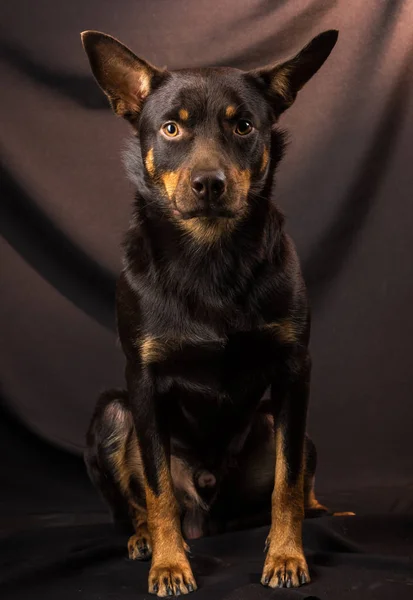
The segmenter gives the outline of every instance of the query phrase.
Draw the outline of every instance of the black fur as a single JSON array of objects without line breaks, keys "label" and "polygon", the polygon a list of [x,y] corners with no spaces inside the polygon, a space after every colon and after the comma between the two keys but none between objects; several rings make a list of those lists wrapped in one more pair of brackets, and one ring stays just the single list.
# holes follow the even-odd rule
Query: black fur
[{"label": "black fur", "polygon": [[[295,487],[304,469],[307,490],[311,488],[315,470],[315,449],[311,441],[304,442],[311,364],[308,348],[310,332],[309,303],[295,248],[284,228],[284,219],[273,198],[274,175],[285,148],[285,136],[276,124],[279,115],[294,100],[298,90],[321,65],[335,44],[336,34],[314,40],[284,72],[280,66],[246,74],[235,69],[198,69],[168,73],[144,64],[142,74],[131,89],[137,96],[117,90],[100,63],[101,46],[95,49],[94,32],[85,44],[95,75],[116,110],[132,123],[136,132],[124,156],[128,174],[137,187],[132,221],[124,243],[124,267],[117,286],[117,319],[119,336],[126,359],[126,392],[107,394],[99,403],[89,432],[87,461],[91,475],[117,513],[126,500],[145,507],[145,489],[136,473],[130,472],[128,490],[120,490],[110,457],[133,435],[137,435],[146,483],[157,497],[162,493],[160,480],[165,455],[185,462],[204,510],[209,509],[223,526],[234,518],[250,515],[263,500],[269,509],[275,469],[269,470],[260,489],[249,486],[252,456],[257,458],[252,468],[259,472],[275,430],[282,433],[287,486]],[[212,195],[204,205],[192,191],[194,174],[206,168],[225,177],[225,193],[218,203]],[[162,127],[172,120],[179,129],[178,139],[169,139]],[[193,506],[177,495],[183,521]],[[128,65],[131,57],[109,39],[108,43]],[[253,131],[246,136],[235,133],[240,122],[243,129],[247,120]],[[210,231],[223,223],[222,233],[210,239]],[[312,67],[307,58],[313,51],[317,56]],[[107,439],[113,438],[116,448],[104,444]],[[271,388],[270,398],[263,400],[266,389]],[[290,88],[285,92],[285,77],[289,78]],[[119,405],[124,412],[115,419]],[[239,494],[236,507],[229,505]],[[301,60],[304,69],[295,73]],[[96,38],[104,49],[105,39]],[[172,173],[170,190],[166,179]],[[191,228],[195,222],[202,231]]]}]

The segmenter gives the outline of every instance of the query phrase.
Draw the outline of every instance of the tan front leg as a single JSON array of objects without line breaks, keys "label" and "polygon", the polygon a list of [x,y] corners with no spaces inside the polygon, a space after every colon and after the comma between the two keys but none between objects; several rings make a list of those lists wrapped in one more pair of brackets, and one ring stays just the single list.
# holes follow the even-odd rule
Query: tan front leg
[{"label": "tan front leg", "polygon": [[302,546],[302,522],[304,515],[304,474],[302,465],[298,476],[293,485],[288,485],[288,473],[284,449],[284,438],[281,428],[276,435],[276,454],[275,483],[272,498],[272,523],[269,535],[266,542],[267,554],[264,566],[261,582],[272,587],[296,587],[310,581],[309,573]]},{"label": "tan front leg", "polygon": [[261,582],[271,587],[296,587],[310,581],[309,573],[302,545],[302,523],[304,516],[304,470],[305,432],[311,368],[311,362],[308,352],[301,352],[297,349],[286,358],[285,365],[280,370],[272,385],[271,394],[274,413],[275,443],[276,452],[275,463],[275,478],[272,499],[272,523],[266,546],[267,552]]},{"label": "tan front leg", "polygon": [[145,489],[148,519],[148,527],[152,543],[152,563],[149,575],[149,592],[162,597],[170,595],[186,594],[195,590],[197,586],[186,554],[186,545],[182,537],[179,513],[177,503],[174,495],[170,473],[166,463],[161,468],[159,474],[160,490],[158,496],[153,492],[149,485],[145,484]]}]

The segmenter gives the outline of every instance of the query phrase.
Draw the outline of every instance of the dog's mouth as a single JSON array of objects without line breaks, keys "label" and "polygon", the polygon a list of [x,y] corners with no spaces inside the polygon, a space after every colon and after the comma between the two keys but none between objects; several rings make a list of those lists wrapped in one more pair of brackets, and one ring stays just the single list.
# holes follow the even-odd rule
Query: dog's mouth
[{"label": "dog's mouth", "polygon": [[187,211],[182,211],[175,207],[175,214],[185,221],[193,219],[206,219],[210,220],[223,219],[233,219],[237,216],[234,211],[224,207],[208,207],[204,208],[200,208]]}]

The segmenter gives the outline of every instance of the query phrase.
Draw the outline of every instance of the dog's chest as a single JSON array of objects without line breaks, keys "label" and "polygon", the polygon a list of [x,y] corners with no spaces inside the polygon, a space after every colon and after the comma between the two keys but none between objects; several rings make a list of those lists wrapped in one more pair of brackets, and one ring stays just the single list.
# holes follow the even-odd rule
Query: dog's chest
[{"label": "dog's chest", "polygon": [[169,412],[168,419],[169,425],[174,437],[181,440],[202,458],[202,464],[208,459],[213,465],[229,453],[237,454],[259,403],[271,381],[273,359],[262,341],[261,336],[254,331],[246,331],[228,335],[227,339],[184,346],[172,353],[159,372],[160,378],[168,383],[168,399],[164,408]]},{"label": "dog's chest", "polygon": [[256,384],[269,381],[276,357],[275,357],[273,341],[259,329],[232,332],[225,336],[191,337],[172,337],[150,343],[143,347],[143,353],[156,362],[156,370],[158,377],[185,389],[209,396],[216,396],[234,398],[241,395]]}]

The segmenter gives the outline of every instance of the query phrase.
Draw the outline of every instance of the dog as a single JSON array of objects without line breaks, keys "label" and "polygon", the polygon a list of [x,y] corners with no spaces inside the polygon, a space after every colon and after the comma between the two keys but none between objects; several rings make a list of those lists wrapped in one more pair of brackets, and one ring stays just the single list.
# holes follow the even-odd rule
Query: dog
[{"label": "dog", "polygon": [[300,89],[321,67],[337,42],[338,32],[332,29],[317,36],[290,60],[247,72],[233,68],[161,69],[136,56],[115,38],[94,30],[80,34],[93,74],[115,112],[132,124],[133,135],[126,155],[127,170],[136,187],[133,217],[124,242],[123,268],[117,283],[117,327],[126,362],[126,390],[110,390],[99,398],[88,433],[85,459],[89,475],[110,506],[116,522],[128,519],[135,531],[127,543],[130,559],[152,558],[148,591],[159,596],[186,594],[198,588],[188,558],[188,540],[244,522],[267,506],[271,519],[261,583],[269,587],[296,587],[311,581],[302,545],[302,523],[305,511],[327,512],[314,496],[316,449],[305,432],[311,368],[309,349],[310,323],[309,302],[294,244],[284,230],[284,219],[272,196],[275,170],[284,153],[285,135],[276,125],[281,114],[293,104]]}]

